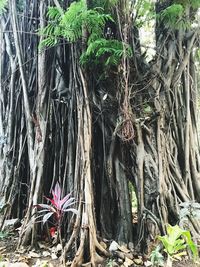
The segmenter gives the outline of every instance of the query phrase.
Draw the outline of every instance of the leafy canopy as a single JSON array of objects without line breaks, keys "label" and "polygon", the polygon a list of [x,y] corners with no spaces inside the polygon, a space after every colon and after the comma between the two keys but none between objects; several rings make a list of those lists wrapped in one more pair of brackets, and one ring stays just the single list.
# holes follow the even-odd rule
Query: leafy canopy
[{"label": "leafy canopy", "polygon": [[147,25],[148,26],[151,21],[156,18],[155,17],[154,2],[147,0],[137,0],[135,6],[135,22],[137,27],[141,27],[145,25]]},{"label": "leafy canopy", "polygon": [[[40,30],[40,34],[45,36],[46,38],[40,42],[40,47],[49,46],[53,46],[57,44],[60,38],[65,38],[69,43],[77,42],[83,39],[84,35],[83,33],[86,32],[88,36],[87,37],[87,47],[86,51],[82,54],[80,60],[82,64],[86,64],[90,62],[97,63],[102,57],[105,61],[104,65],[117,65],[122,57],[124,55],[130,57],[132,54],[131,48],[126,44],[114,39],[108,40],[104,38],[104,31],[105,25],[107,21],[114,21],[111,15],[103,13],[104,10],[103,7],[96,7],[92,9],[87,8],[85,0],[81,0],[77,2],[73,2],[63,15],[63,12],[56,7],[50,7],[47,14],[49,21],[48,25],[44,28]],[[108,3],[113,4],[117,2],[117,0],[113,0]],[[104,5],[109,2],[104,1]]]},{"label": "leafy canopy", "polygon": [[73,2],[64,14],[63,16],[61,12],[57,7],[50,7],[47,14],[49,21],[48,26],[40,30],[41,34],[48,37],[43,41],[41,45],[48,46],[56,44],[58,40],[58,37],[65,38],[70,42],[75,42],[82,38],[84,28],[89,34],[89,42],[101,37],[103,32],[104,27],[107,20],[112,20],[112,17],[110,15],[102,13],[102,8],[91,9],[87,9],[86,5],[85,0],[81,0],[77,2]]},{"label": "leafy canopy", "polygon": [[200,8],[200,1],[198,0],[175,0],[177,1],[173,1],[173,4],[164,9],[158,16],[158,18],[162,20],[167,26],[178,30],[179,29],[187,29],[191,27],[192,22],[193,22],[195,17],[190,15],[188,15],[188,10],[194,9],[193,10],[193,12]]}]

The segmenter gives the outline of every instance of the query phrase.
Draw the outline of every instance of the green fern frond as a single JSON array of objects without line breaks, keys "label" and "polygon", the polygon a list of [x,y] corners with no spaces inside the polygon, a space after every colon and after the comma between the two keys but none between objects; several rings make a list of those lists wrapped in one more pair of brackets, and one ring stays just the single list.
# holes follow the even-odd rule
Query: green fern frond
[{"label": "green fern frond", "polygon": [[66,38],[70,42],[75,42],[82,38],[83,34],[83,30],[87,32],[89,36],[87,43],[88,46],[86,51],[82,54],[80,60],[81,64],[86,64],[90,62],[97,65],[99,61],[103,61],[105,66],[118,65],[123,57],[132,57],[132,51],[129,45],[121,42],[117,40],[108,40],[103,38],[104,28],[107,21],[113,21],[112,17],[108,14],[104,14],[102,8],[88,9],[87,8],[85,0],[80,0],[80,1],[72,3],[69,7],[66,12],[60,12],[60,10],[54,7],[50,7],[47,14],[48,15],[49,23],[46,27],[40,30],[40,34],[47,37],[40,43],[40,47],[48,46],[52,46],[57,44],[59,38],[62,37]]},{"label": "green fern frond", "polygon": [[70,41],[68,42],[73,42],[80,38],[81,38],[82,34],[83,18],[83,14],[87,11],[86,4],[84,0],[82,0],[78,2],[73,2],[64,14],[63,18],[62,16],[61,26],[65,29],[63,33],[64,33],[64,37],[65,37]]},{"label": "green fern frond", "polygon": [[49,7],[47,14],[49,21],[47,26],[38,30],[39,35],[44,37],[45,39],[42,40],[39,45],[39,49],[43,48],[46,46],[48,47],[53,46],[56,44],[57,44],[59,37],[62,37],[62,32],[63,30],[60,25],[60,22],[62,18],[61,13],[57,7]]},{"label": "green fern frond", "polygon": [[58,41],[57,38],[51,37],[47,37],[47,38],[41,41],[39,45],[39,49],[41,49],[45,47],[51,47],[56,45]]},{"label": "green fern frond", "polygon": [[184,7],[180,4],[172,4],[172,5],[168,7],[162,11],[161,16],[163,19],[168,20],[168,21],[172,19],[174,23],[182,16],[183,16],[184,12]]},{"label": "green fern frond", "polygon": [[102,38],[100,38],[95,41],[90,43],[86,51],[81,57],[80,61],[83,65],[88,63],[92,61],[94,63],[99,63],[99,60],[103,58],[105,62],[104,64],[107,66],[115,65],[119,64],[123,56],[130,57],[132,56],[132,51],[129,45],[121,42],[117,40],[109,40]]},{"label": "green fern frond", "polygon": [[[83,29],[87,31],[89,35],[88,44],[96,40],[97,39],[102,38],[105,25],[106,21],[109,20],[113,21],[112,17],[108,14],[104,14],[102,8],[87,9],[86,2],[85,0],[80,0],[80,1],[72,3],[64,14],[65,15],[61,16],[62,12],[56,7],[50,7],[48,11],[47,15],[49,19],[49,25],[38,32],[42,35],[47,36],[47,38],[51,37],[55,38],[61,36],[65,38],[70,42],[75,42],[82,38],[83,33]],[[47,44],[51,43],[48,38]],[[42,42],[45,44],[45,41]]]},{"label": "green fern frond", "polygon": [[46,45],[47,47],[54,46],[56,44],[57,44],[59,37],[61,37],[61,35],[62,29],[58,26],[53,25],[55,24],[49,23],[47,26],[41,29],[39,29],[39,34],[45,38],[40,42],[39,47],[39,49],[44,48]]},{"label": "green fern frond", "polygon": [[60,10],[56,7],[51,7],[51,5],[48,9],[47,15],[49,19],[54,20],[60,20],[61,18],[61,16],[62,10]]},{"label": "green fern frond", "polygon": [[68,40],[69,42],[73,42],[78,40],[78,39],[82,37],[82,33],[83,29],[87,30],[90,35],[90,39],[88,40],[92,41],[98,38],[102,37],[104,26],[106,22],[108,19],[112,20],[111,16],[106,14],[104,14],[97,9],[93,9],[87,10],[86,4],[84,0],[80,0],[82,1],[72,3],[68,9],[65,13],[62,19],[61,24],[62,27],[65,28],[64,35]]}]

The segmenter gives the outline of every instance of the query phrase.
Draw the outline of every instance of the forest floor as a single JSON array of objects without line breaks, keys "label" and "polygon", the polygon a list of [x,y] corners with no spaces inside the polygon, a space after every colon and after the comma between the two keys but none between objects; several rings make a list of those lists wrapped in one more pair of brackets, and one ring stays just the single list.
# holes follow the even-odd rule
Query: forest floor
[{"label": "forest floor", "polygon": [[[28,250],[24,248],[17,249],[18,238],[18,234],[14,233],[7,236],[0,236],[0,267],[58,267],[62,267],[60,258],[61,254],[61,247],[58,245],[53,245],[47,242],[39,242],[37,249]],[[113,252],[112,258],[106,259],[104,263],[98,265],[97,267],[115,267],[119,266],[126,267],[148,267],[153,266],[147,256],[139,255],[134,251],[131,258],[131,254],[127,252],[125,246],[119,246],[120,250]],[[200,266],[200,264],[196,264],[188,260],[184,260],[180,262],[174,262],[172,267],[195,267]],[[90,263],[81,266],[91,267]],[[70,266],[70,262],[67,263],[66,266]],[[125,255],[129,256],[130,258],[127,258]],[[122,258],[124,254],[124,260]]]}]

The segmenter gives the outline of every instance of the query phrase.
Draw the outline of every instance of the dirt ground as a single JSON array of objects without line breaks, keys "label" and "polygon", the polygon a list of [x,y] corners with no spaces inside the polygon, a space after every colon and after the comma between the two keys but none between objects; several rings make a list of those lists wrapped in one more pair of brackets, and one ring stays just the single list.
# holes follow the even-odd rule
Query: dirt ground
[{"label": "dirt ground", "polygon": [[[52,246],[52,244],[43,242],[39,242],[39,246],[38,249],[28,251],[27,249],[23,248],[16,250],[18,239],[18,235],[12,235],[5,238],[0,239],[0,267],[4,266],[19,267],[25,267],[29,266],[36,267],[62,267],[60,259],[61,251],[58,245]],[[106,259],[104,263],[98,265],[97,267],[115,267],[119,266],[126,267],[148,267],[152,266],[150,260],[142,256],[137,256],[134,252],[134,258],[131,260],[128,259],[124,260],[115,255],[110,259]],[[183,260],[179,262],[173,262],[172,267],[200,267],[200,263],[194,263],[189,260]],[[12,265],[6,264],[4,262],[12,263]],[[90,263],[86,265],[82,265],[85,266],[90,267]],[[67,266],[70,266],[70,262],[68,262]]]},{"label": "dirt ground", "polygon": [[194,263],[191,261],[182,261],[180,262],[174,262],[172,266],[175,267],[199,267],[200,265],[200,263]]}]

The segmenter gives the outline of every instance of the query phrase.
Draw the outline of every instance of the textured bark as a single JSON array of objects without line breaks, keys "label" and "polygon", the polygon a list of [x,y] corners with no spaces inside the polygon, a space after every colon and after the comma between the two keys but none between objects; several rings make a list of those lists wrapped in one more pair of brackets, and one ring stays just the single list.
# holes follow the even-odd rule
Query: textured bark
[{"label": "textured bark", "polygon": [[[156,26],[156,57],[148,64],[141,52],[137,28],[133,24],[129,1],[120,0],[112,12],[117,21],[116,26],[116,38],[132,46],[134,53],[133,58],[127,58],[125,52],[120,65],[109,69],[103,79],[101,66],[80,67],[79,60],[80,52],[87,44],[68,44],[62,39],[58,46],[38,51],[38,43],[44,37],[38,37],[35,31],[46,23],[45,16],[48,4],[67,7],[70,1],[26,1],[21,8],[18,2],[9,0],[8,12],[1,19],[0,44],[1,48],[0,73],[0,168],[1,200],[4,207],[4,219],[17,216],[24,219],[19,245],[29,244],[33,246],[37,244],[37,234],[44,230],[41,225],[35,223],[35,205],[43,201],[43,195],[49,196],[53,186],[59,181],[63,189],[62,195],[72,191],[77,201],[76,207],[79,211],[80,217],[66,215],[61,232],[65,240],[63,256],[75,255],[71,262],[72,266],[78,266],[89,261],[93,266],[102,261],[102,256],[108,256],[108,252],[100,245],[100,238],[129,243],[135,239],[142,250],[159,233],[165,233],[165,223],[169,222],[173,224],[178,222],[179,204],[184,201],[200,200],[200,163],[196,113],[196,96],[197,92],[193,51],[197,38],[197,33],[184,30],[163,29],[163,24],[158,22]],[[138,220],[137,231],[133,228],[129,187],[131,182],[136,190],[138,202]],[[191,231],[199,231],[197,222],[192,221]],[[151,108],[149,114],[145,113],[145,104]],[[157,2],[157,11],[164,7]],[[88,37],[84,28],[83,37]],[[93,2],[88,1],[88,5],[92,6]]]}]

